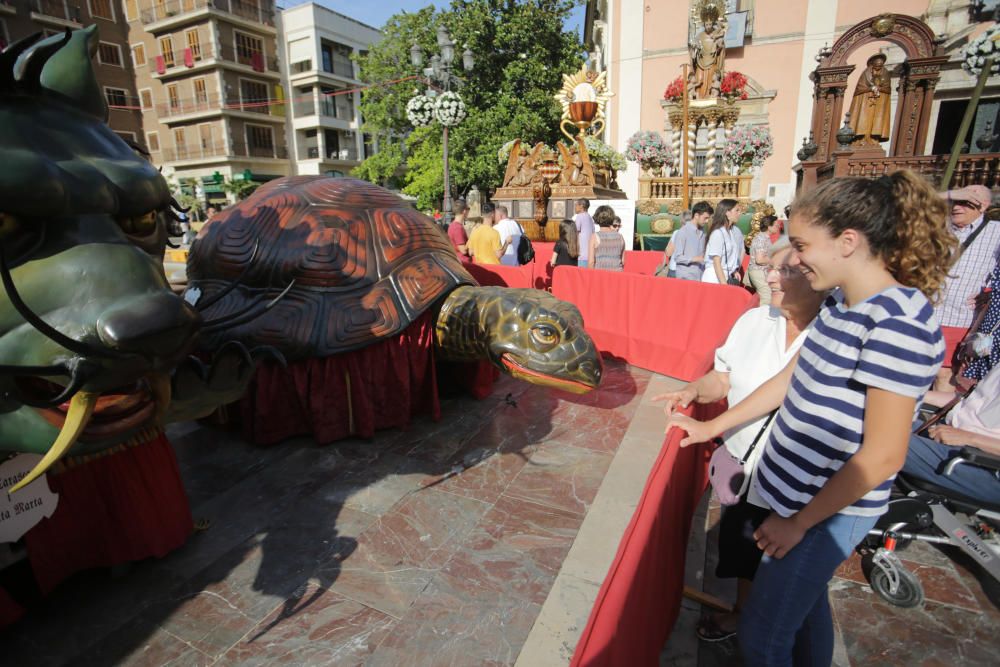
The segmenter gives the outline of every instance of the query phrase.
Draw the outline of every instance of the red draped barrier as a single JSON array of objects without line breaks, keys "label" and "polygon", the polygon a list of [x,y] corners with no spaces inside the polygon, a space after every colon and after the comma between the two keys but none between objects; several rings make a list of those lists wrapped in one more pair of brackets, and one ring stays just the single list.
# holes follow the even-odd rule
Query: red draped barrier
[{"label": "red draped barrier", "polygon": [[[536,264],[536,268],[548,265],[554,252],[555,242],[540,242],[532,242],[532,246],[535,251],[535,256],[534,263]],[[536,269],[536,274],[538,273]]]},{"label": "red draped barrier", "polygon": [[555,269],[552,292],[555,296],[577,305],[583,315],[587,330],[600,350],[621,358],[631,364],[666,375],[690,381],[700,374],[706,359],[712,359],[715,350],[724,340],[736,319],[747,309],[753,298],[746,290],[737,287],[625,273],[598,271],[561,266]]},{"label": "red draped barrier", "polygon": [[0,588],[0,628],[4,628],[19,619],[24,614],[25,609],[12,598],[7,593],[3,588]]},{"label": "red draped barrier", "polygon": [[[648,478],[636,510],[620,542],[616,556],[602,585],[585,628],[576,646],[571,666],[582,667],[637,665],[656,665],[663,646],[678,616],[683,593],[686,550],[693,515],[707,486],[709,449],[703,445],[679,448],[683,433],[675,429],[665,440],[659,456]],[[696,404],[685,411],[700,419],[712,418],[724,408],[720,403],[709,406]],[[704,363],[699,369],[699,375],[709,369]]]},{"label": "red draped barrier", "polygon": [[630,273],[649,275],[653,275],[656,269],[665,257],[663,251],[625,251],[624,256],[624,271]]},{"label": "red draped barrier", "polygon": [[40,590],[45,594],[76,571],[163,556],[182,545],[192,531],[192,517],[172,446],[162,433],[148,443],[125,447],[115,452],[48,476],[49,487],[60,497],[55,512],[26,533],[24,538],[30,563]]},{"label": "red draped barrier", "polygon": [[[270,445],[294,436],[310,435],[323,445],[354,435],[371,438],[377,429],[406,428],[414,415],[427,414],[436,420],[441,418],[433,340],[434,316],[426,312],[400,334],[377,342],[359,350],[323,358],[311,358],[291,363],[285,368],[273,363],[261,364],[251,385],[241,402],[244,436],[256,445]],[[448,385],[459,384],[479,398],[489,394],[495,377],[492,367],[484,363],[451,365]]]},{"label": "red draped barrier", "polygon": [[500,286],[516,288],[529,288],[535,286],[534,278],[535,264],[529,264],[521,266],[470,264],[465,267],[481,286]]}]

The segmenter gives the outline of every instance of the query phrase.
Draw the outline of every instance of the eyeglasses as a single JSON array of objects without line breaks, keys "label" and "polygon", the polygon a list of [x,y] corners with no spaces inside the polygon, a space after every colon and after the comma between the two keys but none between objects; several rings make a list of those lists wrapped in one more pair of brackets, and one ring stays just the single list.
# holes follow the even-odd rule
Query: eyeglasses
[{"label": "eyeglasses", "polygon": [[980,206],[974,203],[968,201],[960,200],[954,200],[951,205],[975,210],[979,210]]},{"label": "eyeglasses", "polygon": [[784,279],[797,274],[801,275],[800,271],[793,267],[785,265],[779,266],[771,266],[770,265],[763,267],[765,274],[772,272],[777,272]]},{"label": "eyeglasses", "polygon": [[611,227],[613,229],[617,229],[621,227],[621,225],[619,224],[612,224]]}]

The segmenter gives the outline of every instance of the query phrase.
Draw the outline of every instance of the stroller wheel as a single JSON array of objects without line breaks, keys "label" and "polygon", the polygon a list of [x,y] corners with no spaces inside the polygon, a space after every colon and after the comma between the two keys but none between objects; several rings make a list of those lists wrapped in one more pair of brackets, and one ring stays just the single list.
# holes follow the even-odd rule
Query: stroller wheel
[{"label": "stroller wheel", "polygon": [[870,583],[874,591],[881,597],[892,605],[905,608],[917,607],[924,599],[924,593],[920,582],[915,575],[903,568],[896,568],[895,572],[898,577],[898,585],[894,594],[891,590],[891,583],[890,576],[883,567],[876,565],[871,572]]}]

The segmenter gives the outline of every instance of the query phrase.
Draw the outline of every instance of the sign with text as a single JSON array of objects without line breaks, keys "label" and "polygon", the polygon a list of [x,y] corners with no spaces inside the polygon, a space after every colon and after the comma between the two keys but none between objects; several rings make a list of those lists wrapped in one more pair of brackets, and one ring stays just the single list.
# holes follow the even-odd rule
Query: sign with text
[{"label": "sign with text", "polygon": [[19,454],[0,464],[0,543],[15,542],[44,518],[52,516],[58,503],[58,496],[51,491],[48,484],[47,476],[43,475],[28,485],[13,494],[9,493],[10,489],[26,476],[43,457],[35,454]]}]

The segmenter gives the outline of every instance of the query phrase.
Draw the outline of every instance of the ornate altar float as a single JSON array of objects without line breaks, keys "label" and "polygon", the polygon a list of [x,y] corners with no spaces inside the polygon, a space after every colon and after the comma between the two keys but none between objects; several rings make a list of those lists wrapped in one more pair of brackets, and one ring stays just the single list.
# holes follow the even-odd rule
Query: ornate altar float
[{"label": "ornate altar float", "polygon": [[243,347],[233,344],[207,364],[187,356],[204,322],[199,312],[170,291],[162,266],[168,224],[176,208],[162,175],[106,126],[108,108],[89,61],[99,45],[94,26],[37,41],[37,35],[14,43],[0,53],[0,145],[5,153],[0,169],[0,386],[0,568],[15,567],[17,592],[10,594],[0,582],[0,626],[18,618],[26,605],[78,570],[161,556],[183,544],[192,529],[192,519],[172,447],[162,433],[163,423],[199,417],[242,394],[253,371],[253,359]]},{"label": "ornate altar float", "polygon": [[[494,192],[493,201],[507,207],[511,216],[520,222],[529,238],[554,240],[558,239],[558,224],[546,225],[548,219],[561,220],[574,215],[574,201],[578,199],[625,199],[626,195],[615,182],[614,164],[606,160],[595,160],[587,145],[588,133],[598,135],[604,127],[605,107],[611,93],[607,90],[606,73],[589,72],[584,65],[576,74],[564,75],[564,87],[556,96],[564,109],[559,127],[571,144],[559,142],[554,149],[540,142],[531,147],[519,139],[512,141],[502,186]],[[576,134],[569,132],[576,127]]]},{"label": "ornate altar float", "polygon": [[[811,75],[814,102],[810,133],[798,155],[800,162],[794,166],[798,189],[808,189],[827,179],[842,176],[876,177],[904,168],[923,174],[942,190],[976,184],[994,187],[1000,180],[1000,154],[993,152],[965,152],[959,142],[954,157],[947,154],[928,154],[930,125],[935,93],[943,71],[951,60],[931,28],[920,19],[907,15],[886,13],[863,20],[844,32],[829,49],[825,47],[817,56],[818,65]],[[895,46],[903,52],[903,62],[890,63],[882,50],[869,57],[853,91],[848,90],[848,79],[856,67],[848,62],[851,55],[869,45],[882,42]],[[965,68],[974,75],[979,75],[984,55],[994,54],[998,47],[994,27],[967,45]],[[983,143],[981,137],[975,141],[981,150],[988,149],[996,138],[991,136]],[[891,113],[891,98],[894,87],[897,94],[895,113]],[[978,57],[980,67],[968,65]]]},{"label": "ornate altar float", "polygon": [[[680,212],[689,208],[693,202],[705,200],[713,204],[724,198],[735,199],[748,208],[751,202],[752,166],[759,166],[770,153],[759,151],[754,137],[743,143],[741,135],[757,132],[764,136],[769,151],[770,141],[766,128],[738,124],[744,107],[759,107],[767,104],[767,96],[759,93],[748,99],[748,79],[738,72],[727,72],[725,66],[725,38],[727,23],[724,0],[700,0],[692,5],[693,20],[702,27],[690,46],[690,64],[685,66],[685,73],[669,85],[661,101],[673,161],[663,169],[652,169],[644,165],[640,175],[636,230],[643,249],[662,249],[677,226]],[[750,150],[742,153],[744,143]]]}]

